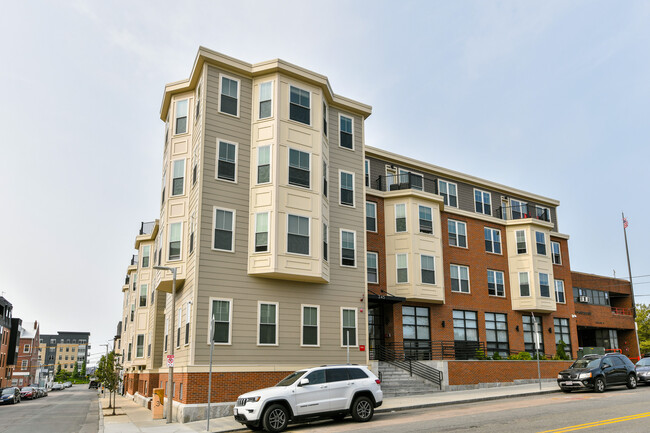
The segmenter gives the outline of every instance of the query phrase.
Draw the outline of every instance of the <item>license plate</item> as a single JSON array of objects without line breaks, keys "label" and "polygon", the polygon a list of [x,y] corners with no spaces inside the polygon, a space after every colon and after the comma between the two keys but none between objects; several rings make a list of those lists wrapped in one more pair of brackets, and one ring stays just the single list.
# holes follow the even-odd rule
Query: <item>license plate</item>
[{"label": "license plate", "polygon": [[571,381],[567,381],[563,383],[566,385],[573,385],[573,382]]}]

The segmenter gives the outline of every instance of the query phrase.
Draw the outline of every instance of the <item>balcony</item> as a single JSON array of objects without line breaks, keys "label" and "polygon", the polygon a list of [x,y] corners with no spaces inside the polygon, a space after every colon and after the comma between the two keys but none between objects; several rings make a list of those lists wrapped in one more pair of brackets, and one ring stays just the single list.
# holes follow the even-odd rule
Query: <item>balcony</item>
[{"label": "balcony", "polygon": [[628,316],[632,317],[633,315],[633,309],[631,308],[625,308],[611,307],[611,310],[613,315],[624,316]]},{"label": "balcony", "polygon": [[131,260],[130,261],[130,265],[128,266],[137,266],[138,264],[138,256],[136,253],[135,255],[133,255]]},{"label": "balcony", "polygon": [[141,226],[139,231],[139,235],[148,235],[152,234],[156,225],[156,221],[151,221],[149,222],[141,222]]},{"label": "balcony", "polygon": [[533,205],[516,205],[518,206],[499,207],[497,210],[497,214],[499,218],[506,220],[533,219],[549,222],[551,221],[549,212],[551,211],[547,208],[540,207]]},{"label": "balcony", "polygon": [[383,191],[390,191],[412,189],[437,194],[437,184],[433,178],[427,178],[420,174],[408,172],[403,172],[399,174],[380,176],[371,184],[371,188]]}]

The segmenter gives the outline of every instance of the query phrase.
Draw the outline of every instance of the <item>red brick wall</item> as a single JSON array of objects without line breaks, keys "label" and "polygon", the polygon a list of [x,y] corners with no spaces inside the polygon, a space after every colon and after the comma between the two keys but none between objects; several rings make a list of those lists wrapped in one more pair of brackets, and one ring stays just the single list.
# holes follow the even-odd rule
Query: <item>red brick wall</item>
[{"label": "red brick wall", "polygon": [[366,201],[376,203],[377,213],[377,232],[366,231],[367,241],[367,252],[376,252],[378,255],[378,284],[368,283],[368,291],[377,295],[386,294],[386,263],[385,240],[384,202],[382,198],[376,197],[371,195],[367,195]]},{"label": "red brick wall", "polygon": [[[448,367],[449,385],[469,385],[481,383],[511,382],[517,379],[538,379],[537,365],[537,361],[448,361]],[[559,371],[567,368],[571,365],[572,361],[540,361],[541,377],[547,379],[556,378]]]}]

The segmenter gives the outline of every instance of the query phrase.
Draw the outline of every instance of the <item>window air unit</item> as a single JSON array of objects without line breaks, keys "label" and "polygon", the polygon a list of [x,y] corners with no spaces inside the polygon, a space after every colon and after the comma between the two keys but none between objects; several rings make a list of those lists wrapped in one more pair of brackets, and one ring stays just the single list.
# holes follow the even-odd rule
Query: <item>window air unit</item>
[{"label": "window air unit", "polygon": [[579,298],[579,302],[584,303],[589,303],[589,297],[587,296],[580,296]]}]

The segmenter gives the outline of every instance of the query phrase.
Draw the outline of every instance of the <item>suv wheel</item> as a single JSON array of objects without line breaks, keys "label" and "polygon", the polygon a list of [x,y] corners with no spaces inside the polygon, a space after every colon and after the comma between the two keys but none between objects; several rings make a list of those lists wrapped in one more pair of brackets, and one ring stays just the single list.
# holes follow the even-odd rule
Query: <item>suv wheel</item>
[{"label": "suv wheel", "polygon": [[352,407],[351,414],[354,420],[358,422],[365,422],[369,421],[372,417],[374,413],[374,406],[370,398],[362,396],[354,400]]},{"label": "suv wheel", "polygon": [[598,393],[601,393],[605,391],[605,383],[602,377],[599,377],[595,379],[594,386],[594,391]]},{"label": "suv wheel", "polygon": [[272,433],[276,433],[281,432],[287,428],[288,422],[288,413],[284,406],[277,404],[273,404],[264,412],[263,421],[263,426],[265,430]]},{"label": "suv wheel", "polygon": [[635,374],[630,374],[628,377],[627,383],[626,385],[628,389],[635,389],[637,386],[637,380],[635,376]]}]

